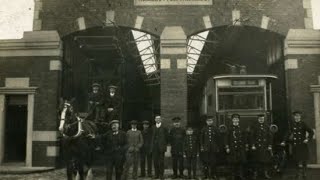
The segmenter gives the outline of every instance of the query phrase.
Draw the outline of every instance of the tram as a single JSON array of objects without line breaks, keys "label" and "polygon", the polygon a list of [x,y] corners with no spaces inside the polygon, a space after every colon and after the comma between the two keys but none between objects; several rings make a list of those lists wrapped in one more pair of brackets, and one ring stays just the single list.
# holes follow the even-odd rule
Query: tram
[{"label": "tram", "polygon": [[209,78],[205,87],[203,97],[203,114],[214,116],[217,119],[216,124],[220,131],[223,132],[227,131],[227,127],[231,124],[231,114],[239,114],[242,127],[249,127],[257,118],[258,114],[265,114],[272,132],[276,132],[278,130],[277,126],[273,124],[272,109],[272,81],[276,80],[278,76],[265,74],[261,75],[257,74],[232,74],[228,75],[219,75]]}]

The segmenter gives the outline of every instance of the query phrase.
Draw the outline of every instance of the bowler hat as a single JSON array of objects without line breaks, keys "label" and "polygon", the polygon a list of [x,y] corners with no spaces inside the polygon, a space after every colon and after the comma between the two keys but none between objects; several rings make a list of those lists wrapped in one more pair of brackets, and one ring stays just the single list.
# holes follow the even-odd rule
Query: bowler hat
[{"label": "bowler hat", "polygon": [[109,85],[109,87],[108,85],[109,89],[117,89],[117,86],[113,85]]},{"label": "bowler hat", "polygon": [[265,117],[265,114],[258,114],[258,117]]}]

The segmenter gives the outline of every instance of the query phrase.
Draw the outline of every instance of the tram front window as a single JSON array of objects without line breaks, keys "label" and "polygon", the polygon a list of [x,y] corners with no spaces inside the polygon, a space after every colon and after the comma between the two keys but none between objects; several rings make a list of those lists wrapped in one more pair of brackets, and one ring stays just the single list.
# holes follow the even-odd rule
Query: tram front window
[{"label": "tram front window", "polygon": [[253,110],[263,110],[264,108],[264,93],[263,88],[219,88],[218,95],[218,100],[219,110],[246,110],[244,109]]}]

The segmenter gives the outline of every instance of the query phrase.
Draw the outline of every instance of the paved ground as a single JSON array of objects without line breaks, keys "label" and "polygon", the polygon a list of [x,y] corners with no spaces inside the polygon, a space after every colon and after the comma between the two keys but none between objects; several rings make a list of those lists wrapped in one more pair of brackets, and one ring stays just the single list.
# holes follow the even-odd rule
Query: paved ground
[{"label": "paved ground", "polygon": [[[66,179],[66,176],[65,169],[58,169],[50,171],[40,173],[24,174],[17,175],[9,174],[0,174],[0,179],[3,180],[61,180]],[[320,169],[309,169],[308,172],[308,176],[307,180],[319,180],[320,178]],[[103,180],[105,179],[105,175],[104,168],[94,168],[94,180]],[[271,178],[274,180],[281,180],[279,179],[291,180],[295,179],[294,176],[294,172],[292,171],[288,171],[286,175],[281,178],[277,177]],[[171,171],[167,170],[166,171],[166,179],[168,180],[172,178],[169,178],[172,173]],[[145,180],[150,179],[152,178],[139,178],[139,180]],[[224,180],[227,178],[220,177],[219,180]]]}]

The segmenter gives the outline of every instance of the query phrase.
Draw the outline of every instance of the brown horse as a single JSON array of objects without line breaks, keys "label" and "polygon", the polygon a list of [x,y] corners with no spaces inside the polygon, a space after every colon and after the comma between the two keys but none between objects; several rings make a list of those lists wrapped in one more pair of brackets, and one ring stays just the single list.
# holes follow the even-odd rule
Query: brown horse
[{"label": "brown horse", "polygon": [[[73,104],[74,100],[69,101],[67,100],[62,100],[60,106],[60,121],[59,130],[62,135],[61,141],[61,145],[63,157],[66,162],[67,168],[67,176],[68,180],[72,180],[74,177],[81,180],[88,179],[92,179],[92,170],[91,166],[93,162],[94,142],[95,134],[97,129],[94,123],[90,121],[83,119],[77,115],[74,111]],[[86,176],[84,170],[86,166],[87,167]]]}]

